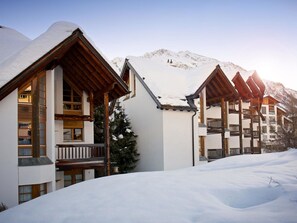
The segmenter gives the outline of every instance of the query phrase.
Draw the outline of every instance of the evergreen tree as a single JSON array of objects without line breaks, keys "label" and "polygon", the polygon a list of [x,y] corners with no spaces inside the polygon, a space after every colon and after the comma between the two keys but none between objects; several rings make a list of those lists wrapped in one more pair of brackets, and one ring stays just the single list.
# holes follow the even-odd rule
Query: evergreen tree
[{"label": "evergreen tree", "polygon": [[[119,173],[126,173],[134,169],[138,160],[139,155],[136,148],[136,136],[132,130],[130,121],[122,108],[118,102],[110,119],[110,155],[111,161],[114,165],[119,167]],[[103,133],[104,125],[104,110],[103,106],[99,106],[99,107],[95,109],[94,119],[95,117],[94,126],[94,131],[95,143],[104,143],[104,131]]]}]

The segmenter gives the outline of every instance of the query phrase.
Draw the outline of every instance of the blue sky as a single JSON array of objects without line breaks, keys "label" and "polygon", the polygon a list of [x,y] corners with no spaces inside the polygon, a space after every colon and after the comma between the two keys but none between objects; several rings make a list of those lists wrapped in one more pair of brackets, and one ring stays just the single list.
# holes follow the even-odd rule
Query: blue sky
[{"label": "blue sky", "polygon": [[78,24],[95,43],[100,50],[110,59],[118,56],[123,57],[130,55],[138,56],[160,48],[166,48],[174,51],[187,50],[224,61],[231,61],[247,69],[256,69],[261,77],[282,82],[287,86],[297,90],[297,85],[291,80],[297,80],[297,72],[294,66],[297,61],[297,0],[245,0],[120,0],[46,0],[1,0],[0,15],[0,25],[10,27],[15,29],[32,39],[44,32],[52,24],[57,21],[68,21]]}]

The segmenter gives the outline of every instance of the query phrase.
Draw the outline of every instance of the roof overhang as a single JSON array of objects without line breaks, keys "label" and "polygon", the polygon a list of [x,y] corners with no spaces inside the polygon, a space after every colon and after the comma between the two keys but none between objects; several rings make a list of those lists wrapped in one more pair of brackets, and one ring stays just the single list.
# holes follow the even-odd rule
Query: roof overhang
[{"label": "roof overhang", "polygon": [[215,105],[221,103],[221,99],[223,98],[227,101],[237,100],[239,96],[238,93],[222,70],[218,64],[215,69],[213,71],[208,77],[200,86],[197,90],[193,95],[187,96],[190,98],[198,98],[203,89],[206,88],[206,102],[207,106]]},{"label": "roof overhang", "polygon": [[234,77],[233,76],[232,82],[234,83],[235,87],[237,90],[240,96],[243,100],[248,100],[253,96],[251,91],[247,84],[244,80],[239,72],[238,71]]},{"label": "roof overhang", "polygon": [[63,68],[65,78],[67,79],[78,88],[87,92],[92,92],[94,96],[94,101],[95,105],[102,103],[104,93],[109,92],[109,97],[110,101],[118,98],[128,93],[128,89],[127,86],[108,63],[85,37],[80,29],[76,29],[70,36],[49,51],[16,76],[2,87],[0,90],[0,100],[1,100],[14,90],[43,70],[49,70],[54,68],[59,65]]}]

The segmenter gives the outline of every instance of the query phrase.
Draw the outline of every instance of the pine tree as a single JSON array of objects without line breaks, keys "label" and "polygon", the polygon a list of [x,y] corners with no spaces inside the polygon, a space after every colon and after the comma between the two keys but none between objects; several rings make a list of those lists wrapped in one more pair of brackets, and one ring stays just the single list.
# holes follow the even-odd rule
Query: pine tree
[{"label": "pine tree", "polygon": [[[119,166],[119,173],[126,173],[134,169],[138,160],[139,155],[137,151],[136,144],[136,139],[137,135],[133,132],[130,121],[122,108],[119,103],[116,106],[110,119],[110,153],[111,163],[115,166]],[[103,133],[104,126],[103,122],[104,118],[104,110],[102,106],[96,108],[94,116],[95,117],[94,126],[94,131],[95,143],[104,143],[104,131]]]},{"label": "pine tree", "polygon": [[136,136],[132,130],[130,121],[122,108],[118,102],[115,108],[113,113],[113,117],[110,123],[110,133],[111,139],[110,143],[111,149],[111,162],[115,162],[119,169],[119,173],[126,173],[132,170],[136,167],[136,163],[138,160],[139,155],[136,148]]}]

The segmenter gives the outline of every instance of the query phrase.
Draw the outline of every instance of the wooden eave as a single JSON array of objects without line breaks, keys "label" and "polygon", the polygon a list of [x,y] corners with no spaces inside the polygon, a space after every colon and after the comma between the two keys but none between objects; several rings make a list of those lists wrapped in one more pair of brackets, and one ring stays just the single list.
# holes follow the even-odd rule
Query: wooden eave
[{"label": "wooden eave", "polygon": [[268,95],[264,97],[263,100],[266,100],[264,99],[268,100],[268,104],[277,104],[281,102],[279,101],[275,98],[270,95]]},{"label": "wooden eave", "polygon": [[65,78],[69,80],[79,89],[88,93],[94,93],[94,104],[97,105],[103,103],[103,97],[104,93],[109,92],[109,100],[111,101],[120,97],[128,93],[127,85],[124,82],[111,67],[106,61],[90,43],[84,36],[80,29],[76,29],[71,35],[32,64],[6,84],[0,89],[0,100],[1,100],[14,90],[43,70],[52,69],[59,64],[63,69]]},{"label": "wooden eave", "polygon": [[206,102],[207,106],[215,105],[220,103],[222,98],[223,98],[227,101],[237,100],[239,96],[236,90],[230,82],[218,64],[217,66],[214,70],[203,83],[194,94],[189,96],[191,98],[198,98],[202,90],[206,87]]},{"label": "wooden eave", "polygon": [[235,87],[237,90],[239,94],[242,99],[242,100],[246,101],[253,97],[253,95],[250,89],[247,84],[242,77],[238,71],[232,80],[233,84],[234,82]]},{"label": "wooden eave", "polygon": [[263,96],[265,92],[265,85],[259,76],[255,71],[252,75],[252,77],[254,81],[258,87],[262,95]]},{"label": "wooden eave", "polygon": [[254,98],[261,98],[261,95],[263,98],[263,95],[257,85],[254,81],[252,77],[250,76],[247,80],[246,82],[249,87],[251,90]]}]

